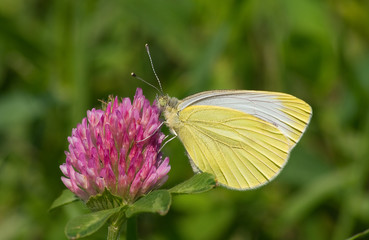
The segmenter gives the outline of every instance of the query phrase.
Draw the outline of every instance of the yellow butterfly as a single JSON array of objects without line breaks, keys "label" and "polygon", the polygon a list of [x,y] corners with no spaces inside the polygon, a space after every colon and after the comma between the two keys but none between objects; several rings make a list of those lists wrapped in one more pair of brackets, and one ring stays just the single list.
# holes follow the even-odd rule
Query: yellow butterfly
[{"label": "yellow butterfly", "polygon": [[182,141],[190,159],[194,172],[207,172],[213,174],[221,185],[230,189],[245,190],[255,188],[267,183],[277,176],[286,163],[290,152],[299,140],[306,129],[312,114],[312,109],[307,103],[293,96],[283,93],[260,91],[228,90],[202,92],[188,97],[181,101],[175,98],[164,96],[158,97],[158,105],[166,120],[166,124],[177,137]]},{"label": "yellow butterfly", "polygon": [[[175,135],[182,141],[190,159],[192,167],[195,172],[207,172],[213,174],[220,185],[231,189],[242,190],[252,189],[264,185],[276,177],[286,164],[290,153],[299,140],[306,129],[312,115],[312,109],[307,103],[291,95],[283,93],[262,91],[232,90],[219,90],[202,92],[188,97],[182,100],[163,95],[158,97],[157,103],[165,118],[165,123]],[[162,93],[160,81],[153,66],[148,46],[146,45],[147,50],[154,73],[159,83],[160,90],[148,83]]]}]

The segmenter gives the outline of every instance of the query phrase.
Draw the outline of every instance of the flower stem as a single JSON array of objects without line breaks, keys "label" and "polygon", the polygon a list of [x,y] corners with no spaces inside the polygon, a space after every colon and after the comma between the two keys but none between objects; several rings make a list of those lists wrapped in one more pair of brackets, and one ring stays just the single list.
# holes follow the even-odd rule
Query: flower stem
[{"label": "flower stem", "polygon": [[118,213],[113,219],[114,219],[111,223],[108,228],[108,231],[107,240],[118,240],[122,229],[123,224],[126,220],[126,218],[123,211],[123,215],[122,213]]},{"label": "flower stem", "polygon": [[119,239],[120,231],[120,227],[114,226],[113,224],[108,227],[108,233],[107,240],[117,240]]}]

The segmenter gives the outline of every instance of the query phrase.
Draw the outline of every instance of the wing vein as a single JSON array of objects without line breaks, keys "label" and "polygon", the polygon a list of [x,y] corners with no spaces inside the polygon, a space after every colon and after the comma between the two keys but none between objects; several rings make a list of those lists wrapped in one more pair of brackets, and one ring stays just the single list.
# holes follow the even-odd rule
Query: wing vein
[{"label": "wing vein", "polygon": [[[216,172],[211,165],[212,164],[209,164],[207,160],[206,155],[201,149],[200,144],[198,144],[200,138],[198,136],[196,139],[196,135],[192,132],[191,128],[188,128],[189,131],[193,137],[194,141],[196,141],[197,145],[197,147],[198,145],[201,153],[202,153],[203,157],[206,162],[207,163],[203,165],[206,166],[210,167],[212,172],[216,175]],[[228,179],[226,177],[222,169],[217,161],[216,162],[218,166],[219,171],[223,176],[225,180],[228,184]],[[210,154],[211,154],[213,159],[216,159],[209,149],[208,144],[204,141],[200,141],[207,147],[204,149],[208,149]],[[197,130],[199,129],[194,128],[194,130],[196,130],[201,133],[207,137],[212,138]]]},{"label": "wing vein", "polygon": [[[232,146],[225,143],[213,137],[205,132],[197,126],[194,125],[193,128],[197,128],[195,129],[212,140],[219,143],[223,144],[232,149],[235,148],[239,148],[241,147]],[[242,134],[237,131],[233,131],[240,135],[252,142],[263,148],[264,148],[268,151],[270,150],[266,148],[263,145],[258,142],[257,142],[252,138],[249,137]],[[278,168],[282,167],[276,163],[276,162],[272,160],[266,155],[258,150],[251,144],[247,144],[247,145],[255,151],[259,153],[266,158],[271,160],[272,164],[273,162]],[[285,158],[276,153],[275,153],[280,159],[285,160]],[[267,143],[267,145],[274,147],[274,146],[264,141],[263,142]],[[247,150],[242,146],[241,148],[247,152]],[[268,165],[267,167],[274,172]],[[246,145],[246,143],[244,141],[243,143]],[[258,159],[258,158],[253,155],[254,157]],[[283,150],[281,149],[280,149],[281,151]],[[286,153],[288,153],[287,151]]]}]

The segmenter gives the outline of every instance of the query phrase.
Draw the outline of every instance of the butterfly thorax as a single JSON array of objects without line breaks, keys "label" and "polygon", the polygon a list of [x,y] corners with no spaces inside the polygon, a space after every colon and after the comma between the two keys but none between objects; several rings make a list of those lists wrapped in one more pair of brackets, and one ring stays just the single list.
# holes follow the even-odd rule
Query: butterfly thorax
[{"label": "butterfly thorax", "polygon": [[164,117],[166,121],[166,125],[173,131],[175,132],[176,128],[180,126],[180,122],[178,116],[178,108],[179,102],[178,98],[166,96],[161,96],[157,97],[157,105]]}]

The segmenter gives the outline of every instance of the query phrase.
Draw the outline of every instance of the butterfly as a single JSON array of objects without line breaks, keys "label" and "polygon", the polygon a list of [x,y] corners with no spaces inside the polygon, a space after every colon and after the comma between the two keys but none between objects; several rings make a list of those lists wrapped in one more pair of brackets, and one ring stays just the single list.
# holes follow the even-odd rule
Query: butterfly
[{"label": "butterfly", "polygon": [[180,139],[186,150],[194,172],[206,172],[214,175],[219,185],[232,189],[241,190],[246,190],[259,187],[274,179],[286,165],[291,151],[296,145],[305,131],[310,121],[312,114],[312,109],[309,104],[291,95],[277,92],[238,90],[226,90],[206,91],[188,97],[182,100],[164,95],[159,78],[155,71],[147,43],[146,48],[153,71],[160,86],[160,90],[132,73],[133,76],[155,88],[161,94],[157,98],[157,104],[165,119],[166,124],[174,135]]},{"label": "butterfly", "polygon": [[264,185],[276,177],[286,164],[290,153],[300,139],[306,128],[312,115],[312,109],[307,103],[291,95],[283,93],[262,91],[232,90],[219,90],[202,92],[188,97],[182,100],[167,96],[159,96],[157,103],[165,118],[165,123],[170,129],[182,142],[188,154],[194,172],[207,172],[213,174],[219,184],[227,188],[242,190],[252,189]]}]

